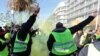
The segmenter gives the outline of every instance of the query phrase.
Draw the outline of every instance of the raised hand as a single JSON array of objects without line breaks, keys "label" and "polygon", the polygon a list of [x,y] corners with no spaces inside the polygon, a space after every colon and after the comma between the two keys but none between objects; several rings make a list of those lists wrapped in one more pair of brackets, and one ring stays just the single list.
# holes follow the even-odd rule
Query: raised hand
[{"label": "raised hand", "polygon": [[38,4],[34,4],[33,7],[33,11],[36,16],[39,12],[40,10],[40,8]]},{"label": "raised hand", "polygon": [[92,16],[96,17],[98,12],[99,11],[95,10],[91,13],[91,17]]}]

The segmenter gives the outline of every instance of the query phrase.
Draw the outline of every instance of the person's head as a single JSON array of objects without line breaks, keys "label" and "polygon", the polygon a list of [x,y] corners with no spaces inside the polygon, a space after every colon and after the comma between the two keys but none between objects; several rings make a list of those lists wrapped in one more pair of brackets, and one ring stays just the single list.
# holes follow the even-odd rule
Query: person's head
[{"label": "person's head", "polygon": [[20,29],[20,25],[15,25],[14,27],[14,31],[18,31]]},{"label": "person's head", "polygon": [[89,34],[93,33],[94,29],[95,28],[88,28],[84,31],[88,34]]},{"label": "person's head", "polygon": [[9,26],[5,25],[3,27],[4,31],[8,32],[9,30]]},{"label": "person's head", "polygon": [[64,23],[59,22],[56,24],[56,28],[60,28],[64,27],[63,24]]},{"label": "person's head", "polygon": [[6,22],[3,24],[3,27],[4,31],[9,31],[11,26],[11,23],[9,22],[10,23]]}]

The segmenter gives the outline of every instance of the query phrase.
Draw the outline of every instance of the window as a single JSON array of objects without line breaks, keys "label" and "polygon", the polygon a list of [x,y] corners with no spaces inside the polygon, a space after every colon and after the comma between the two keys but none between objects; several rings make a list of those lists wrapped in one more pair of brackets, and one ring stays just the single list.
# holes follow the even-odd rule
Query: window
[{"label": "window", "polygon": [[75,0],[76,3],[78,0]]},{"label": "window", "polygon": [[87,4],[88,3],[92,1],[93,0],[85,0]]},{"label": "window", "polygon": [[81,6],[84,6],[84,2],[83,3],[82,1]]}]

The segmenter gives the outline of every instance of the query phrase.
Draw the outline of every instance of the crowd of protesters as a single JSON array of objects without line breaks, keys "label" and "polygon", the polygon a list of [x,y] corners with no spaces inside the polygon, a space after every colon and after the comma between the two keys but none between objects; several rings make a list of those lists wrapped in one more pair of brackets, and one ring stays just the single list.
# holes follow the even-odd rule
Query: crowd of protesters
[{"label": "crowd of protesters", "polygon": [[[89,17],[85,20],[76,25],[73,26],[69,28],[64,27],[62,23],[60,22],[57,23],[55,29],[50,33],[49,38],[47,41],[47,47],[49,51],[49,56],[100,56],[100,26],[98,23],[97,28],[96,30],[90,29],[86,32],[84,29],[85,26],[89,24],[89,23],[93,21],[97,15],[98,12],[97,11],[93,11]],[[32,27],[36,21],[36,18],[40,10],[39,6],[37,5],[33,5],[34,9],[30,9],[33,10],[30,17],[29,17],[27,21],[20,25],[13,24],[12,23],[10,27],[9,27],[6,25],[2,27],[0,27],[0,56],[30,56],[32,43],[32,39],[33,35],[37,35],[35,33],[39,30],[37,29],[34,30]],[[32,1],[28,0],[14,0],[16,1],[12,4],[16,5],[11,9],[15,9],[15,11],[19,11],[19,15],[20,13],[21,12],[27,10],[31,8],[30,4],[32,4]]]}]

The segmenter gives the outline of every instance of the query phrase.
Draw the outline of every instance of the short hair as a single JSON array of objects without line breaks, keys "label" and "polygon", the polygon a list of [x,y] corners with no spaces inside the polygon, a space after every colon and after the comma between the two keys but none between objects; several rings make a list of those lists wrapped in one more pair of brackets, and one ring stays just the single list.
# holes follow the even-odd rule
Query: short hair
[{"label": "short hair", "polygon": [[60,28],[63,27],[63,23],[59,22],[56,24],[56,28]]}]

